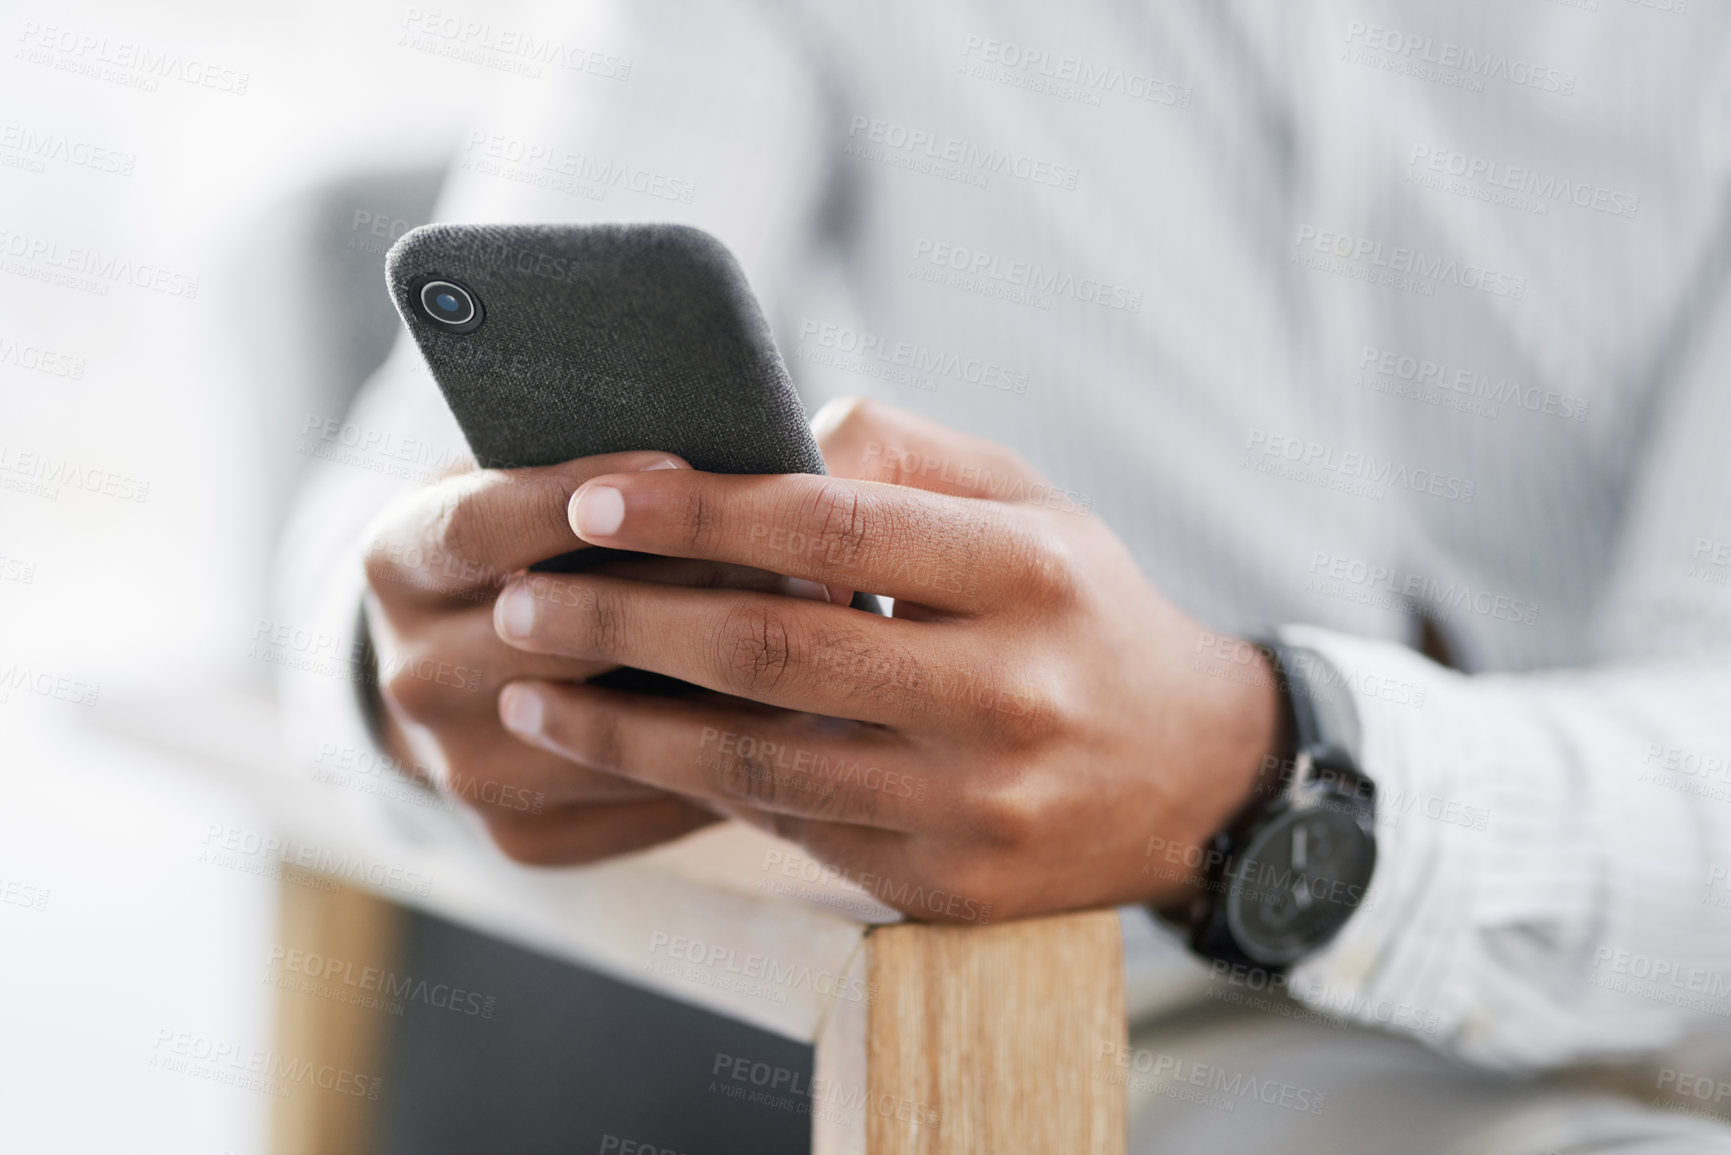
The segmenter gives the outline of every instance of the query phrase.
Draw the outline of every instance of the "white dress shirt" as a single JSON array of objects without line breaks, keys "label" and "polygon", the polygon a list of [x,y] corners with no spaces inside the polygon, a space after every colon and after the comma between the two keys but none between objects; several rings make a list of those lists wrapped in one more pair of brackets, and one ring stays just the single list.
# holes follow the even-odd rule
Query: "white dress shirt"
[{"label": "white dress shirt", "polygon": [[[679,220],[711,230],[741,258],[811,409],[835,394],[868,394],[1009,445],[1124,538],[1156,588],[1221,635],[1281,629],[1336,663],[1361,718],[1364,768],[1379,786],[1379,860],[1366,907],[1291,979],[1299,996],[1328,1011],[1418,1036],[1477,1063],[1521,1070],[1654,1049],[1731,1017],[1731,308],[1725,293],[1731,117],[1725,10],[1704,4],[1364,3],[886,4],[861,1],[773,7],[713,3],[588,9],[568,37],[628,67],[556,69],[466,132],[439,215],[446,220]],[[283,550],[285,618],[342,632],[354,621],[364,524],[390,496],[429,478],[463,443],[406,339],[345,420],[373,440],[316,465]],[[288,673],[284,693],[319,744],[365,742],[343,683]],[[1415,652],[1428,617],[1464,673]]]}]

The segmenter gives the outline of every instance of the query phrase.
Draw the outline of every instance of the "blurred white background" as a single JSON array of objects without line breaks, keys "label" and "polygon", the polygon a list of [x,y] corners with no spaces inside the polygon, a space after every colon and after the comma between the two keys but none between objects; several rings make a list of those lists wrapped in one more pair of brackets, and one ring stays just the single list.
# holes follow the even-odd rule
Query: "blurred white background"
[{"label": "blurred white background", "polygon": [[[463,111],[547,82],[417,50],[402,43],[410,5],[314,0],[287,8],[208,2],[57,3],[0,5],[6,48],[0,91],[0,479],[0,823],[0,1152],[262,1152],[266,1145],[270,1098],[153,1066],[165,1031],[247,1051],[270,1046],[270,1001],[263,981],[273,928],[275,883],[198,861],[210,824],[259,828],[248,800],[192,766],[136,753],[106,733],[104,723],[162,691],[221,683],[268,688],[270,668],[246,656],[266,595],[276,478],[267,466],[301,431],[275,426],[248,323],[282,306],[282,290],[247,260],[287,203],[323,180],[361,167],[435,164],[458,141]],[[50,263],[80,260],[75,250],[198,279],[195,298],[111,281],[105,293],[40,280]],[[563,18],[509,3],[440,8],[454,17],[556,29]],[[131,495],[147,484],[143,502],[29,475],[42,459]],[[140,50],[180,61],[154,74],[122,55]],[[112,78],[159,76],[153,91]],[[106,60],[106,78],[77,70]]]}]

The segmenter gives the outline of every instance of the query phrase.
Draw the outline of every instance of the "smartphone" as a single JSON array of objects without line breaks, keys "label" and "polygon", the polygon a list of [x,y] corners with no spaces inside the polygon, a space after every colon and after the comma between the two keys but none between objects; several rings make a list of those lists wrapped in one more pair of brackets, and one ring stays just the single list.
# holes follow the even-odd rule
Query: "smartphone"
[{"label": "smartphone", "polygon": [[[637,450],[669,450],[702,471],[759,474],[827,472],[798,395],[742,271],[724,244],[702,230],[677,224],[431,225],[406,232],[387,253],[386,273],[391,297],[482,467],[546,466],[593,454]],[[534,568],[569,573],[620,555],[620,551],[590,547],[546,562]],[[882,613],[878,598],[860,593],[853,607]]]},{"label": "smartphone", "polygon": [[739,473],[825,472],[801,404],[745,277],[724,245],[700,229],[670,224],[499,225],[434,224],[412,229],[387,253],[386,274],[396,304],[482,467],[541,466],[599,453],[651,449],[675,452],[701,471]]}]

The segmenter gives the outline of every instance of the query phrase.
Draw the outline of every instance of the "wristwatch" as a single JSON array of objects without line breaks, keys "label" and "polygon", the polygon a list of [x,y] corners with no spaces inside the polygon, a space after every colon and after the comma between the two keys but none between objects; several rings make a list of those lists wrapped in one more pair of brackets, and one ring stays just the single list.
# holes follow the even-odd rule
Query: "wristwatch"
[{"label": "wristwatch", "polygon": [[1179,920],[1188,927],[1191,949],[1211,960],[1280,972],[1332,939],[1362,902],[1376,862],[1375,786],[1358,766],[1359,727],[1345,682],[1316,651],[1274,643],[1262,647],[1273,665],[1283,705],[1281,757],[1267,759],[1252,798],[1212,840],[1203,861],[1208,867],[1204,887]]}]

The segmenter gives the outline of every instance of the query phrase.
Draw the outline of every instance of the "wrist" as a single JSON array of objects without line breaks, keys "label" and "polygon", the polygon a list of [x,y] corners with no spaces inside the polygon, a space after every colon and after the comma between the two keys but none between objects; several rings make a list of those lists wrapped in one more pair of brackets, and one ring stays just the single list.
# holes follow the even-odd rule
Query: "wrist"
[{"label": "wrist", "polygon": [[1198,840],[1204,843],[1223,830],[1259,796],[1267,768],[1278,765],[1284,741],[1283,707],[1278,674],[1264,647],[1244,642],[1256,655],[1244,677],[1227,682],[1231,690],[1224,705],[1211,724],[1215,740],[1207,745],[1214,751],[1204,775],[1193,829]]},{"label": "wrist", "polygon": [[1193,889],[1188,907],[1169,905],[1156,908],[1186,931],[1192,951],[1214,962],[1248,963],[1283,970],[1330,942],[1362,901],[1376,864],[1375,787],[1358,766],[1359,729],[1350,699],[1317,688],[1335,686],[1340,679],[1322,656],[1303,647],[1274,642],[1265,650],[1267,675],[1277,691],[1280,736],[1245,804],[1209,842],[1204,881]]},{"label": "wrist", "polygon": [[1243,678],[1226,681],[1229,690],[1214,709],[1208,727],[1212,740],[1203,745],[1212,752],[1198,773],[1178,838],[1170,841],[1171,847],[1181,847],[1182,872],[1171,872],[1152,905],[1161,913],[1176,916],[1206,894],[1210,871],[1215,862],[1212,843],[1260,797],[1271,795],[1276,783],[1268,781],[1270,768],[1280,767],[1286,728],[1277,672],[1264,649],[1246,642],[1255,652],[1254,662]]}]

